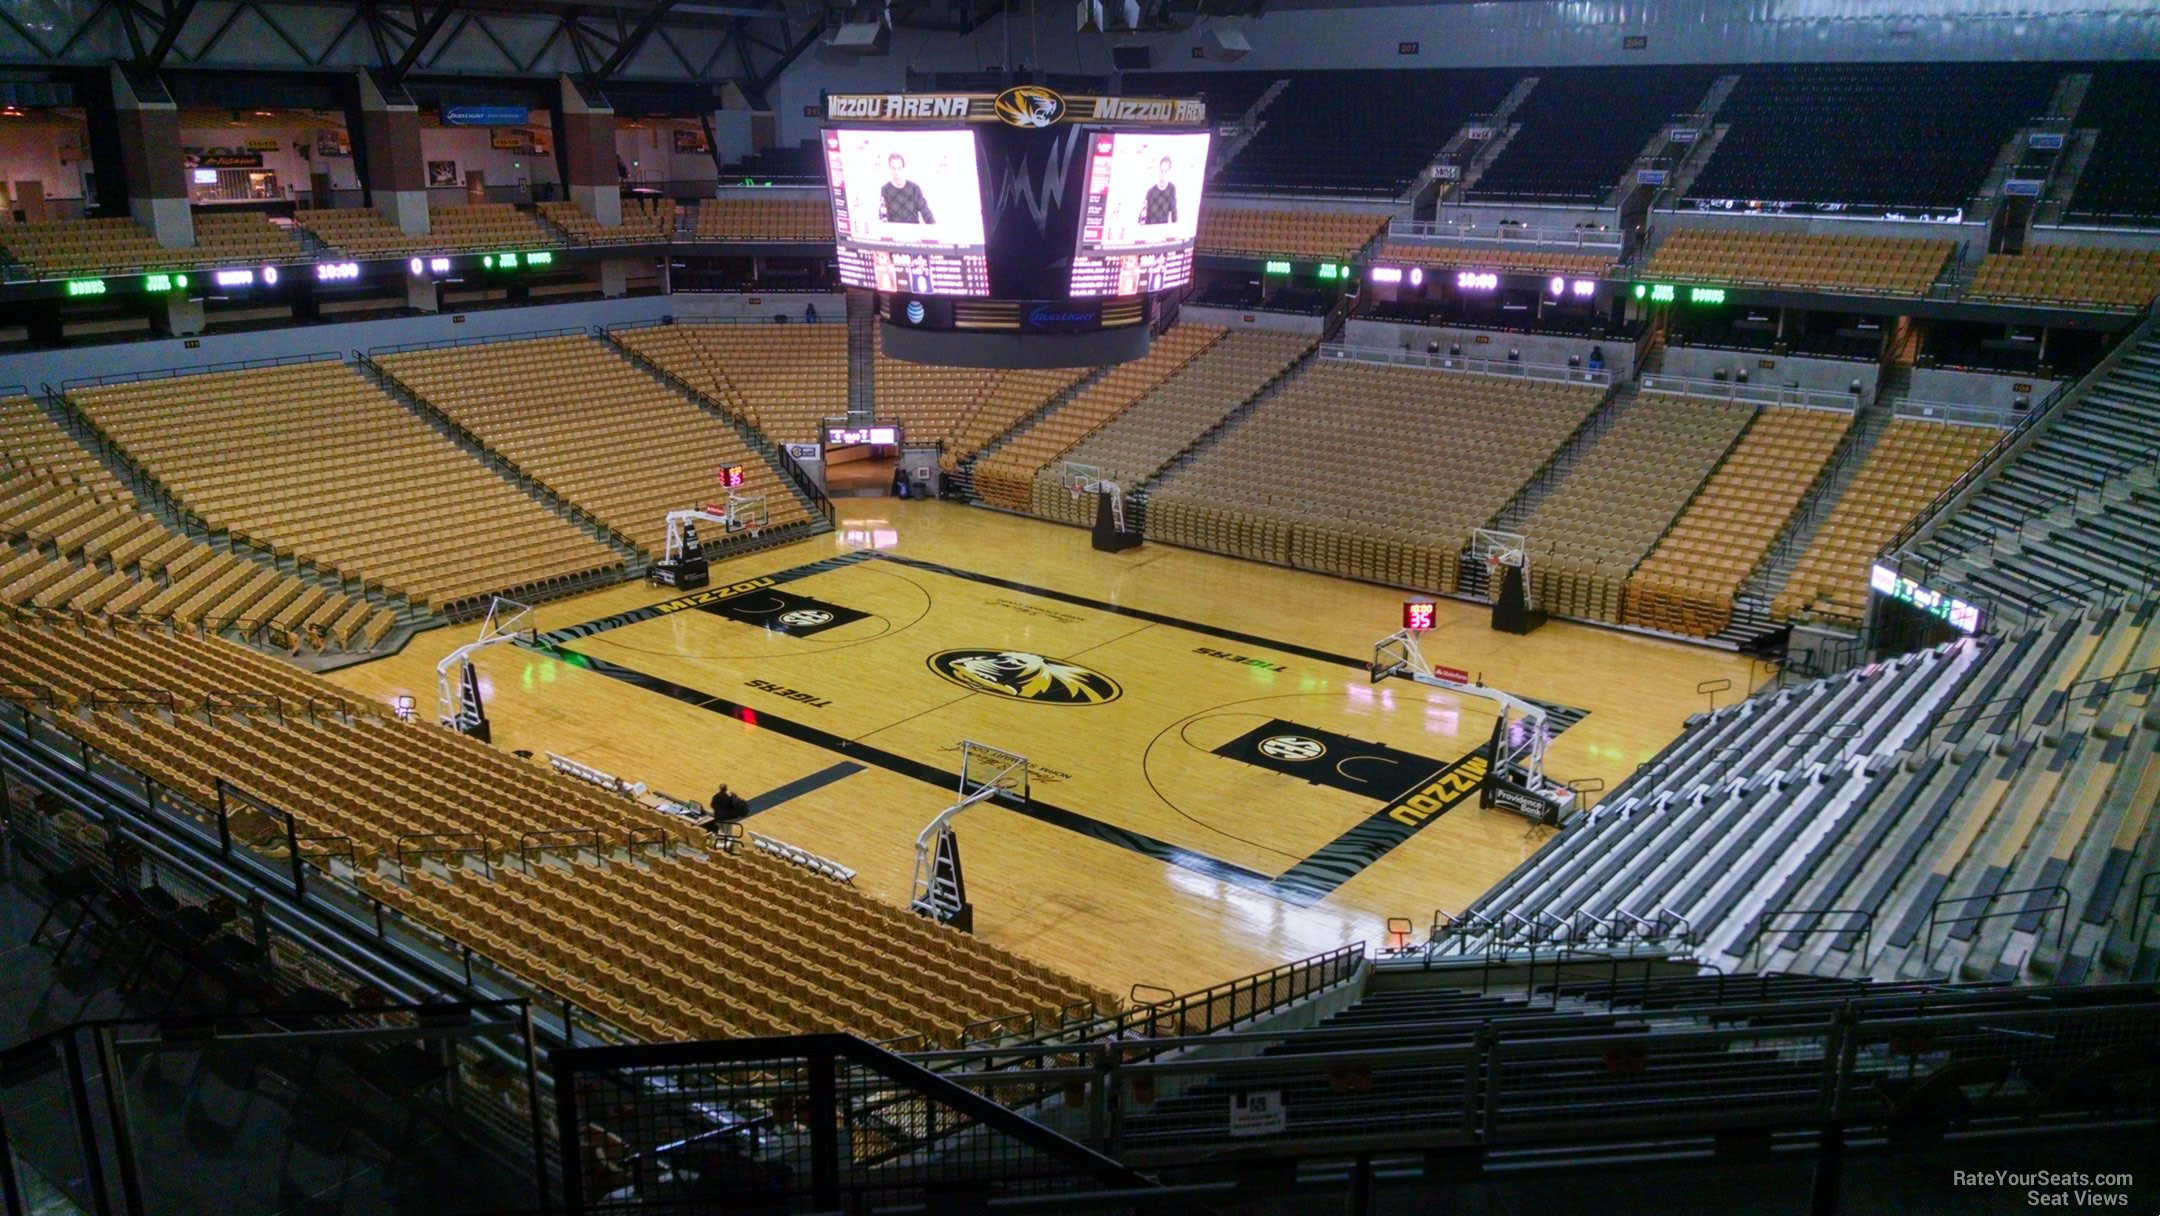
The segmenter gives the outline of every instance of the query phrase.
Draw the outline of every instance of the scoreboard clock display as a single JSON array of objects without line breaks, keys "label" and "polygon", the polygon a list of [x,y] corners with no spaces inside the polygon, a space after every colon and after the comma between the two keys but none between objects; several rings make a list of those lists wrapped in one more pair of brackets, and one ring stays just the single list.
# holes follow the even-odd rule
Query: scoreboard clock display
[{"label": "scoreboard clock display", "polygon": [[1430,601],[1407,601],[1403,603],[1402,616],[1402,629],[1412,632],[1432,631],[1436,624],[1436,604]]}]

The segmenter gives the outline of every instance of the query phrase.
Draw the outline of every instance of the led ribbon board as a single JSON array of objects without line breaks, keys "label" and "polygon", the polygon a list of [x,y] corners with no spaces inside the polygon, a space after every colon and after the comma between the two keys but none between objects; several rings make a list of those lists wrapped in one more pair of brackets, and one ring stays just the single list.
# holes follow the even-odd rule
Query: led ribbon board
[{"label": "led ribbon board", "polygon": [[1898,602],[1903,603],[1943,620],[1963,633],[1970,634],[1978,631],[1981,613],[1979,607],[1941,592],[1935,591],[1904,577],[1890,568],[1877,563],[1872,566],[1870,584],[1872,590]]}]

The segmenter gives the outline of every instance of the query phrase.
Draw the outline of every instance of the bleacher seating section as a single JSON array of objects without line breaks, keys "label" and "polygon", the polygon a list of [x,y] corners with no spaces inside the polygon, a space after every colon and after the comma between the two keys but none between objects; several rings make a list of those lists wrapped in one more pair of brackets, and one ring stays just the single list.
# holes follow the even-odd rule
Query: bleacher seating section
[{"label": "bleacher seating section", "polygon": [[940,458],[941,467],[950,472],[1028,418],[1073,390],[1096,371],[1092,368],[1070,368],[1004,372],[987,387],[980,403],[962,425]]},{"label": "bleacher seating section", "polygon": [[431,207],[429,234],[410,236],[369,208],[296,209],[293,222],[336,251],[352,256],[401,256],[426,252],[520,250],[551,246],[558,243],[532,216],[507,203]]},{"label": "bleacher seating section", "polygon": [[0,399],[0,577],[0,603],[15,610],[77,618],[95,616],[174,626],[215,635],[232,629],[238,637],[297,648],[372,650],[394,630],[400,618],[396,606],[337,591],[247,556],[244,550],[222,550],[174,532],[140,508],[131,492],[26,397]]},{"label": "bleacher seating section", "polygon": [[[1210,188],[1227,191],[1292,191],[1391,196],[1401,193],[1471,116],[1495,109],[1523,73],[1512,68],[1450,71],[1311,71],[1264,73],[1263,90],[1276,79],[1289,79],[1290,85],[1263,111],[1259,132],[1214,178]],[[1147,76],[1126,76],[1128,89],[1148,93]]]},{"label": "bleacher seating section", "polygon": [[1571,1136],[1664,1144],[1677,1126],[1724,1130],[1792,1118],[1831,1100],[1854,1127],[1920,1140],[1948,1127],[2078,1118],[2139,1108],[2138,1069],[2150,1031],[2148,989],[2038,990],[1992,982],[1877,980],[1761,972],[1611,976],[1529,984],[1526,991],[1486,990],[1481,974],[1397,971],[1385,961],[1353,1002],[1293,1028],[1270,1024],[1240,1037],[1238,1057],[1210,1070],[1181,1065],[1173,1087],[1128,1114],[1116,1141],[1123,1152],[1165,1159],[1209,1153],[1236,1137],[1239,1096],[1260,1085],[1281,1098],[1282,1136],[1298,1144],[1352,1143],[1407,1126],[1460,1129],[1459,1134],[1539,1140],[1538,1153]]},{"label": "bleacher seating section", "polygon": [[627,536],[650,557],[664,553],[666,513],[724,501],[727,492],[715,478],[716,470],[740,464],[746,472],[739,494],[764,496],[772,527],[804,522],[809,513],[776,466],[746,445],[734,426],[709,414],[593,336],[569,335],[525,341],[494,343],[383,355],[377,362],[384,372],[560,496]]},{"label": "bleacher seating section", "polygon": [[147,228],[127,217],[0,225],[0,245],[12,259],[45,276],[135,270],[185,269],[242,262],[287,261],[303,256],[298,241],[259,212],[198,211],[194,214],[195,246],[171,249],[160,245]]},{"label": "bleacher seating section", "polygon": [[1613,270],[1614,260],[1612,253],[1583,253],[1566,246],[1510,246],[1496,243],[1452,245],[1408,240],[1388,241],[1380,245],[1373,260],[1378,263],[1405,266],[1431,266],[1500,272],[1521,272],[1575,276],[1603,276]]},{"label": "bleacher seating section", "polygon": [[793,197],[735,196],[704,200],[697,205],[692,232],[694,240],[709,241],[748,240],[831,242],[834,236],[829,202],[819,197]]},{"label": "bleacher seating section", "polygon": [[1395,585],[1444,592],[1456,590],[1458,556],[1474,529],[1485,526],[1597,407],[1607,390],[1594,386],[1380,365],[1327,357],[1323,351],[1242,418],[1167,472],[1147,500],[1146,533],[1151,539]]},{"label": "bleacher seating section", "polygon": [[487,203],[429,207],[430,239],[436,241],[438,248],[476,251],[506,249],[516,250],[555,243],[532,214],[508,204]]},{"label": "bleacher seating section", "polygon": [[1821,474],[1853,422],[1853,415],[1844,411],[1776,407],[1764,409],[1629,580],[1624,623],[1696,636],[1713,636],[1730,624],[1732,601]]},{"label": "bleacher seating section", "polygon": [[1965,297],[1971,300],[2076,305],[2142,312],[2160,293],[2160,251],[2028,245],[2021,255],[1988,254],[1977,267]]},{"label": "bleacher seating section", "polygon": [[292,260],[303,256],[303,251],[291,232],[272,223],[267,216],[259,212],[225,212],[210,210],[196,210],[192,218],[198,265],[228,265],[235,262],[267,262]]},{"label": "bleacher seating section", "polygon": [[1675,231],[1651,254],[1645,273],[1648,277],[1683,281],[1796,287],[1888,296],[1923,297],[1955,249],[1951,241],[1924,238],[1820,236],[1775,232],[1683,228]]},{"label": "bleacher seating section", "polygon": [[1195,246],[1202,252],[1279,258],[1288,257],[1346,262],[1356,259],[1368,243],[1385,228],[1387,217],[1383,214],[1313,210],[1271,210],[1235,209],[1211,203],[1202,207]]},{"label": "bleacher seating section", "polygon": [[1610,67],[1538,69],[1538,83],[1508,118],[1520,127],[1464,193],[1471,202],[1526,202],[1599,205],[1619,187],[1622,175],[1661,125],[1695,108],[1720,73],[1717,69],[1676,67],[1658,71]]},{"label": "bleacher seating section", "polygon": [[846,415],[848,402],[847,330],[843,325],[701,324],[681,323],[619,331],[614,336],[623,346],[688,384],[692,389],[759,429],[774,442],[816,442],[825,418]]},{"label": "bleacher seating section", "polygon": [[1938,522],[1931,535],[1913,550],[1934,586],[1950,585],[1967,599],[2029,615],[2064,601],[2081,602],[2103,596],[2150,597],[2160,580],[2160,493],[2149,482],[2149,471],[2160,454],[2160,344],[2148,324],[2126,340],[2118,363],[2059,410],[2042,432],[1993,473],[1954,514]]},{"label": "bleacher seating section", "polygon": [[1698,957],[1828,974],[2009,979],[2029,975],[2079,982],[2105,970],[2120,978],[2160,971],[2160,951],[2130,936],[2137,860],[2160,845],[2160,773],[2150,688],[2083,685],[2153,665],[2160,642],[2150,603],[1998,639],[1968,639],[1775,692],[1692,719],[1685,734],[1474,905],[1455,930],[1471,937],[1505,937],[1513,915],[1585,933],[1593,916],[1688,927]]},{"label": "bleacher seating section", "polygon": [[1995,443],[2000,433],[1991,427],[1947,424],[1914,419],[1893,420],[1830,512],[1772,604],[1772,619],[1784,620],[1801,615],[1821,621],[1857,626],[1866,614],[1870,565],[1877,551]]},{"label": "bleacher seating section", "polygon": [[1751,406],[1645,393],[1634,397],[1615,421],[1529,515],[1520,528],[1529,549],[1533,600],[1549,612],[1611,622],[1619,622],[1629,575],[1754,418]]},{"label": "bleacher seating section", "polygon": [[1095,519],[1095,499],[1090,495],[1073,496],[1062,483],[1062,470],[1067,461],[1092,466],[1130,495],[1165,465],[1222,423],[1229,414],[1264,389],[1314,345],[1311,336],[1260,330],[1230,332],[1186,363],[1145,396],[1036,474],[1031,493],[1031,510],[1037,516],[1090,526]]},{"label": "bleacher seating section", "polygon": [[538,215],[577,241],[588,244],[661,243],[673,239],[675,224],[675,203],[668,199],[626,198],[621,200],[620,223],[617,227],[605,227],[592,215],[571,202],[544,202],[537,205]]},{"label": "bleacher seating section", "polygon": [[1027,510],[1032,500],[1032,487],[1036,474],[1083,438],[1109,422],[1223,336],[1222,327],[1184,323],[1157,337],[1149,353],[1137,360],[1108,368],[1084,389],[1006,437],[1003,444],[979,459],[972,470],[975,491],[985,502],[1015,510]]},{"label": "bleacher seating section", "polygon": [[621,569],[621,556],[486,469],[343,362],[320,361],[247,371],[191,375],[71,390],[66,396],[110,440],[213,528],[227,529],[360,588],[381,589],[423,607],[490,593],[544,594]]},{"label": "bleacher seating section", "polygon": [[[629,1035],[656,1038],[845,1030],[880,1039],[916,1034],[949,1043],[967,1023],[1021,1011],[1054,1016],[1070,1008],[1113,1010],[1116,998],[756,851],[706,853],[682,821],[613,797],[450,731],[398,722],[373,711],[316,713],[343,700],[339,687],[213,639],[63,626],[0,625],[0,677],[53,692],[51,725],[142,771],[199,809],[219,806],[218,780],[294,815],[307,858],[540,991],[585,1008]],[[581,861],[526,861],[521,838],[563,839],[565,824],[592,831]],[[90,690],[115,683],[171,693],[171,706],[88,709]],[[234,839],[281,854],[284,832],[250,810],[235,816]],[[430,861],[400,857],[401,841],[419,833],[443,834]],[[447,840],[493,862],[483,869],[439,851]],[[231,708],[243,694],[262,710]],[[185,805],[167,800],[166,813],[189,813]]]},{"label": "bleacher seating section", "polygon": [[1839,205],[1862,211],[1943,213],[1956,210],[1978,191],[1997,153],[2013,133],[2044,112],[2063,67],[2047,63],[1749,64],[1715,115],[1715,124],[1728,128],[1687,193],[1689,201],[1736,200],[1742,210],[1758,202]]},{"label": "bleacher seating section", "polygon": [[899,423],[910,444],[935,444],[942,447],[955,439],[1001,374],[994,370],[930,365],[886,357],[882,348],[882,325],[873,331],[874,400],[878,419]]},{"label": "bleacher seating section", "polygon": [[2072,223],[2150,227],[2160,223],[2160,183],[2156,183],[2151,167],[2160,161],[2160,89],[2160,64],[2132,60],[2097,64],[2075,121],[2076,128],[2097,130],[2096,141],[2078,177],[2064,217]]}]

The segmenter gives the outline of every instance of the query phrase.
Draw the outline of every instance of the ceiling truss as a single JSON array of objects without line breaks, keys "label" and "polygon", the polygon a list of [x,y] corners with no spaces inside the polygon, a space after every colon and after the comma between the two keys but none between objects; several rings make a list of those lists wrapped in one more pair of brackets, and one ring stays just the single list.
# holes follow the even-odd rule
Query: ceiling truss
[{"label": "ceiling truss", "polygon": [[596,91],[616,81],[714,85],[731,80],[755,101],[826,29],[827,9],[804,0],[267,0],[82,0],[51,6],[53,21],[30,21],[19,6],[0,2],[0,65],[53,70],[79,68],[117,60],[142,73],[174,68],[316,70],[372,69],[393,86],[412,76],[452,73],[462,76],[548,77],[565,70]]}]

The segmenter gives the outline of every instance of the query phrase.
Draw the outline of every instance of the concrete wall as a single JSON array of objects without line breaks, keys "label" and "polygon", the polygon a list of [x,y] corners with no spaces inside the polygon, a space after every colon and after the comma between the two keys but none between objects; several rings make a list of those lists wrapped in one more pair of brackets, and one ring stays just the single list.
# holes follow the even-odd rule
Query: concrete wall
[{"label": "concrete wall", "polygon": [[674,144],[675,127],[648,123],[635,128],[619,127],[615,133],[615,152],[629,171],[631,183],[657,187],[669,183],[716,181],[718,174],[712,156],[704,151],[676,151]]},{"label": "concrete wall", "polygon": [[751,318],[769,320],[774,314],[785,313],[793,320],[802,318],[806,306],[814,306],[822,323],[844,322],[846,315],[845,295],[838,293],[774,293],[755,295],[695,292],[679,294],[669,297],[672,306],[667,311],[672,315],[685,320]]},{"label": "concrete wall", "polygon": [[1986,225],[1979,223],[1931,223],[1797,215],[1764,216],[1692,211],[1658,211],[1652,216],[1653,242],[1662,239],[1658,234],[1686,228],[1728,231],[1772,231],[1792,235],[1891,237],[1948,240],[1956,244],[1969,244],[1975,249],[1985,249]]},{"label": "concrete wall", "polygon": [[14,182],[40,181],[46,200],[70,200],[74,206],[53,208],[55,218],[71,218],[79,214],[83,190],[82,174],[89,169],[86,132],[79,128],[37,126],[17,128],[0,127],[0,180],[8,185],[11,200]]},{"label": "concrete wall", "polygon": [[[1587,369],[1591,348],[1600,349],[1607,369],[1623,380],[1634,377],[1635,346],[1619,338],[1593,339],[1539,334],[1498,332],[1486,330],[1352,318],[1345,327],[1344,341],[1351,345],[1425,351],[1430,343],[1438,342],[1444,354],[1451,345],[1460,345],[1464,357],[1504,360],[1511,349],[1520,350],[1524,363],[1566,366],[1571,357],[1579,358]],[[1672,371],[1668,354],[1667,371]]]},{"label": "concrete wall", "polygon": [[1317,336],[1324,331],[1326,317],[1259,311],[1249,312],[1217,307],[1186,305],[1179,310],[1181,320],[1248,330],[1268,330]]},{"label": "concrete wall", "polygon": [[2033,376],[1917,368],[1913,371],[1909,398],[1913,400],[2009,410],[2020,396],[2026,398],[2029,404],[2036,405],[2054,389],[2055,381]]},{"label": "concrete wall", "polygon": [[672,297],[645,297],[497,309],[476,312],[295,327],[5,355],[0,357],[0,384],[21,384],[36,392],[43,383],[58,387],[66,380],[81,377],[205,367],[214,364],[333,352],[342,353],[404,343],[491,337],[540,330],[625,324],[661,319],[671,313]]},{"label": "concrete wall", "polygon": [[1710,381],[1717,370],[1725,370],[1729,377],[1744,369],[1751,385],[1788,386],[1844,394],[1855,379],[1861,383],[1863,401],[1874,401],[1880,378],[1880,367],[1875,364],[1823,358],[1773,355],[1765,353],[1708,348],[1668,346],[1665,351],[1662,368],[1665,375]]},{"label": "concrete wall", "polygon": [[[461,205],[466,202],[463,185],[470,172],[479,170],[490,188],[515,188],[522,178],[529,189],[543,184],[557,185],[560,177],[554,155],[493,148],[490,128],[437,128],[423,127],[420,133],[423,162],[453,161],[457,166],[459,186],[455,190],[430,189],[430,205]],[[564,197],[558,188],[554,197]]]}]

